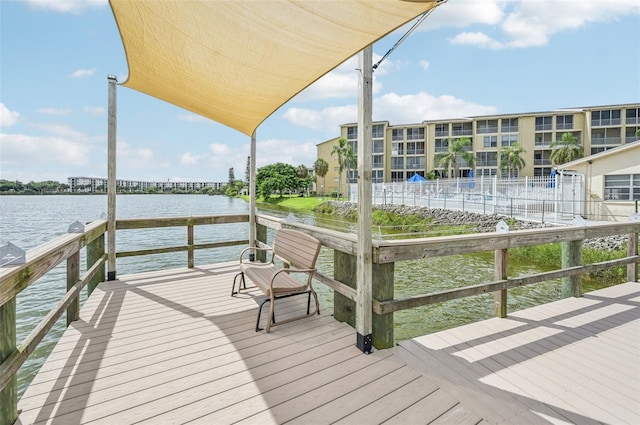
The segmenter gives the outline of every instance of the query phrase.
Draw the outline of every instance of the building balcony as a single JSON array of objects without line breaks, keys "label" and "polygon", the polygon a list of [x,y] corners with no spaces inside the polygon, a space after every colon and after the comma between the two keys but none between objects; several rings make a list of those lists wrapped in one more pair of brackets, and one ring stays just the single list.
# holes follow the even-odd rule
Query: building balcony
[{"label": "building balcony", "polygon": [[473,134],[472,130],[468,129],[469,130],[465,129],[461,130],[453,130],[452,133],[453,136],[472,136]]},{"label": "building balcony", "polygon": [[610,137],[606,138],[592,138],[591,143],[592,146],[597,145],[620,145],[621,143],[621,137]]},{"label": "building balcony", "polygon": [[544,124],[540,125],[535,125],[535,131],[551,131],[552,129],[552,124]]},{"label": "building balcony", "polygon": [[480,134],[498,133],[498,128],[497,126],[495,127],[481,127],[477,128],[477,133]]},{"label": "building balcony", "polygon": [[610,119],[605,119],[593,120],[591,124],[593,126],[591,127],[604,126],[613,126],[620,125],[621,123],[621,119],[619,118],[614,118]]}]

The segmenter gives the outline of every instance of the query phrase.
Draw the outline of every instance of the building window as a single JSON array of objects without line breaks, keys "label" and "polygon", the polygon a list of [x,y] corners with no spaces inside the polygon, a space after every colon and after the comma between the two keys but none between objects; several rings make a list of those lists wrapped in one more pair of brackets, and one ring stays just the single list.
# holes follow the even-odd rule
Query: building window
[{"label": "building window", "polygon": [[475,176],[477,177],[484,176],[488,177],[495,176],[497,173],[497,168],[478,168],[476,171]]},{"label": "building window", "polygon": [[556,117],[556,129],[559,130],[569,129],[573,129],[573,115],[560,115]]},{"label": "building window", "polygon": [[384,168],[384,156],[382,155],[373,155],[372,158],[372,168]]},{"label": "building window", "polygon": [[449,147],[448,139],[436,139],[435,142],[435,152],[439,153],[448,151],[448,145]]},{"label": "building window", "polygon": [[424,132],[424,128],[422,127],[420,128],[407,128],[407,140],[424,140],[425,138]]},{"label": "building window", "polygon": [[392,155],[396,156],[399,155],[403,155],[404,153],[404,143],[399,143],[395,142],[393,143],[392,144]]},{"label": "building window", "polygon": [[452,126],[452,135],[455,136],[469,136],[473,134],[472,126],[472,122],[466,122],[464,123],[453,123]]},{"label": "building window", "polygon": [[373,170],[372,173],[372,182],[375,183],[383,183],[384,181],[384,174],[383,170]]},{"label": "building window", "polygon": [[502,135],[501,138],[501,146],[512,146],[518,143],[518,136],[516,135]]},{"label": "building window", "polygon": [[476,157],[476,166],[481,167],[492,167],[490,166],[497,167],[497,152],[477,152]]},{"label": "building window", "polygon": [[552,130],[552,116],[544,116],[542,117],[536,117],[535,120],[535,131],[547,131]]},{"label": "building window", "polygon": [[478,120],[477,123],[477,133],[483,134],[490,133],[497,133],[498,131],[498,121],[499,120],[496,119],[492,120]]},{"label": "building window", "polygon": [[604,200],[640,200],[640,174],[627,174],[625,175],[609,175],[605,176]]},{"label": "building window", "polygon": [[483,147],[486,148],[496,148],[497,146],[497,136],[483,136]]},{"label": "building window", "polygon": [[384,136],[384,125],[382,124],[377,124],[372,126],[372,137],[375,138],[383,138]]},{"label": "building window", "polygon": [[404,181],[405,179],[405,175],[404,171],[392,171],[391,174],[391,181],[393,182]]},{"label": "building window", "polygon": [[550,133],[539,133],[535,135],[535,147],[542,146],[548,147],[552,142],[552,133],[548,132]]},{"label": "building window", "polygon": [[354,155],[357,153],[357,141],[349,141],[348,144],[351,148]]},{"label": "building window", "polygon": [[351,127],[347,127],[347,139],[352,140],[357,140],[357,136],[358,134],[357,130],[357,126],[349,126]]},{"label": "building window", "polygon": [[423,155],[424,153],[424,142],[407,142],[407,155]]},{"label": "building window", "polygon": [[449,124],[436,124],[435,127],[435,136],[438,137],[447,137],[449,134]]},{"label": "building window", "polygon": [[534,166],[542,166],[546,165],[547,166],[551,165],[550,154],[551,156],[551,151],[547,150],[542,150],[534,152]]},{"label": "building window", "polygon": [[408,157],[407,160],[407,164],[406,168],[410,170],[424,170],[425,166],[425,159],[422,155],[422,157],[418,156],[419,157]]},{"label": "building window", "polygon": [[636,132],[637,134],[640,130],[640,127],[627,127],[625,131],[626,131],[625,136],[625,143],[630,143],[640,139],[640,136],[636,136]]},{"label": "building window", "polygon": [[503,118],[501,121],[501,130],[503,133],[508,132],[518,132],[518,118]]},{"label": "building window", "polygon": [[600,129],[594,129],[592,132],[592,136],[591,145],[621,145],[621,133],[620,128],[602,128]]},{"label": "building window", "polygon": [[626,123],[627,125],[640,124],[640,108],[630,108],[626,109]]},{"label": "building window", "polygon": [[384,140],[374,140],[373,143],[373,153],[384,153]]},{"label": "building window", "polygon": [[591,118],[592,122],[591,123],[592,126],[596,126],[621,125],[621,112],[618,108],[617,110],[610,110],[592,111]]},{"label": "building window", "polygon": [[404,169],[404,157],[392,157],[391,160],[391,169],[393,170]]},{"label": "building window", "polygon": [[393,129],[392,130],[392,139],[393,141],[404,140],[404,129],[402,128],[395,128]]}]

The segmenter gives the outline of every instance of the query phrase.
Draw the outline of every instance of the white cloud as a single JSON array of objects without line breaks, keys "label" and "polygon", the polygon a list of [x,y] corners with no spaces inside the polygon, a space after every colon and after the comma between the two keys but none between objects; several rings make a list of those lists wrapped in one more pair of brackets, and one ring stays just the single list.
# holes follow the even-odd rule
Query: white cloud
[{"label": "white cloud", "polygon": [[71,78],[83,78],[91,76],[96,73],[96,69],[94,68],[92,69],[79,69],[75,71],[71,74],[70,75]]},{"label": "white cloud", "polygon": [[78,14],[87,9],[107,7],[107,0],[23,0],[28,4],[37,9],[51,10],[56,12],[67,13],[73,13]]},{"label": "white cloud", "polygon": [[[611,0],[595,3],[582,0],[522,0],[515,2],[494,0],[479,2],[448,2],[433,13],[432,18],[437,19],[436,13],[441,9],[451,15],[452,20],[446,22],[453,26],[465,26],[476,23],[495,25],[501,33],[497,36],[493,37],[481,31],[463,32],[450,39],[451,44],[462,45],[473,45],[483,48],[493,49],[522,48],[546,45],[553,34],[564,31],[577,29],[594,22],[612,21],[631,14],[640,14],[637,0]],[[468,7],[475,8],[482,8],[486,6],[493,11],[497,8],[501,9],[501,14],[489,13],[498,20],[492,22],[489,18],[485,23],[481,21],[488,16],[480,14],[478,20],[468,20],[463,13],[457,22],[453,13],[458,9]]]},{"label": "white cloud", "polygon": [[[489,114],[495,114],[497,109],[491,106],[481,105],[451,96],[441,96],[437,97],[421,92],[416,94],[406,95],[399,95],[391,92],[373,99],[373,119],[388,121],[392,124],[419,122],[425,120]],[[323,130],[329,133],[335,133],[335,129],[343,124],[357,121],[357,104],[337,107],[331,107],[320,110],[297,108],[291,108],[286,111],[283,116],[291,124],[316,130]]]},{"label": "white cloud", "polygon": [[374,100],[374,120],[383,120],[388,121],[392,124],[413,123],[429,120],[468,116],[493,114],[497,111],[495,107],[477,104],[461,99],[446,95],[436,97],[426,93],[422,92],[411,95],[398,95],[394,93],[386,94]]},{"label": "white cloud", "polygon": [[311,166],[316,159],[317,153],[317,149],[315,144],[310,142],[300,142],[282,139],[270,139],[268,140],[258,141],[256,145],[256,164],[257,168],[267,165],[279,162],[290,164],[296,166],[302,164]]},{"label": "white cloud", "polygon": [[63,116],[67,116],[71,114],[73,110],[68,108],[64,109],[58,108],[54,108],[48,107],[50,108],[42,108],[38,109],[38,112],[47,115]]},{"label": "white cloud", "polygon": [[357,120],[357,105],[350,105],[325,108],[319,111],[311,109],[301,108],[290,108],[283,114],[283,118],[295,126],[302,127],[334,133],[339,125],[348,122],[353,122]]},{"label": "white cloud", "polygon": [[98,106],[85,106],[82,111],[90,115],[97,116],[105,115],[106,111],[104,107]]},{"label": "white cloud", "polygon": [[12,111],[7,108],[4,104],[0,102],[0,127],[9,127],[15,125],[20,115],[18,112]]},{"label": "white cloud", "polygon": [[62,124],[33,124],[33,126],[53,135],[57,137],[83,142],[88,140],[86,134],[76,129],[71,126]]},{"label": "white cloud", "polygon": [[451,0],[435,9],[420,26],[417,30],[431,30],[443,27],[465,27],[474,24],[495,25],[502,21],[505,13],[504,10],[508,2],[504,0]]},{"label": "white cloud", "polygon": [[133,176],[142,171],[144,171],[170,168],[171,165],[169,161],[158,159],[150,148],[135,148],[128,143],[123,141],[118,141],[116,150],[117,154],[116,161],[117,161],[118,171],[123,173],[123,175],[129,175]]},{"label": "white cloud", "polygon": [[3,168],[7,166],[12,167],[16,166],[21,167],[21,164],[29,164],[30,167],[47,167],[53,163],[74,166],[87,164],[88,160],[88,156],[90,149],[89,144],[80,140],[72,140],[58,136],[33,136],[18,134],[0,134],[0,150],[3,152],[1,162]]},{"label": "white cloud", "polygon": [[419,64],[423,69],[423,70],[427,71],[429,69],[430,65],[430,63],[429,62],[425,60],[421,60],[419,63]]}]

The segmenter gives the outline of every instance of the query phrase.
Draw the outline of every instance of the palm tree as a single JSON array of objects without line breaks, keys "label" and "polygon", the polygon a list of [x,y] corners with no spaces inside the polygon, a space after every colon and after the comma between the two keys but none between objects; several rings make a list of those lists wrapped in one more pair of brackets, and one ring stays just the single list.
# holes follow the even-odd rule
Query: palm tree
[{"label": "palm tree", "polygon": [[355,163],[355,155],[351,147],[345,138],[338,138],[338,144],[333,146],[331,153],[331,157],[332,156],[336,155],[338,160],[339,168],[338,196],[340,196],[342,177],[342,173],[346,170],[353,167]]},{"label": "palm tree", "polygon": [[464,159],[467,163],[469,167],[474,168],[474,155],[469,151],[465,149],[467,146],[471,146],[471,140],[467,138],[448,139],[448,152],[437,154],[434,159],[435,167],[441,166],[447,170],[447,174],[449,178],[449,169],[453,170],[451,177],[459,177],[460,158]]},{"label": "palm tree", "polygon": [[324,196],[325,178],[325,177],[328,172],[329,167],[328,163],[324,159],[320,158],[315,161],[315,162],[313,167],[315,175],[320,177],[323,178],[322,192],[322,196]]},{"label": "palm tree", "polygon": [[561,139],[552,143],[550,147],[552,149],[550,157],[552,165],[557,165],[566,163],[582,157],[583,155],[583,149],[580,143],[572,133],[563,133]]},{"label": "palm tree", "polygon": [[527,152],[518,144],[516,143],[510,146],[503,146],[498,153],[499,161],[499,167],[501,171],[507,169],[509,178],[516,176],[517,172],[525,167],[525,162],[521,155],[521,154]]}]

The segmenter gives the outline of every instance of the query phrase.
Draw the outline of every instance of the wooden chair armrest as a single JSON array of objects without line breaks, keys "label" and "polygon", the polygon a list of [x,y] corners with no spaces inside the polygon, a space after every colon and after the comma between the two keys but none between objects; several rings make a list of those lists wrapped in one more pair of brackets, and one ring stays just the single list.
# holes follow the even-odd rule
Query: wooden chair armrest
[{"label": "wooden chair armrest", "polygon": [[[282,268],[284,269],[280,269],[273,274],[270,281],[270,287],[273,292],[273,284],[276,277],[281,273],[289,273],[287,274],[299,272],[302,273],[310,273],[312,278],[314,272],[318,269],[307,269],[287,268]],[[309,284],[311,279],[310,278],[308,283]]]},{"label": "wooden chair armrest", "polygon": [[275,256],[273,252],[273,248],[269,247],[247,247],[241,251],[239,261],[241,262],[239,263],[248,262],[243,260],[244,257],[247,252],[253,252],[262,251],[271,252],[271,256],[270,261],[266,262],[269,264],[274,262],[274,258]]}]

